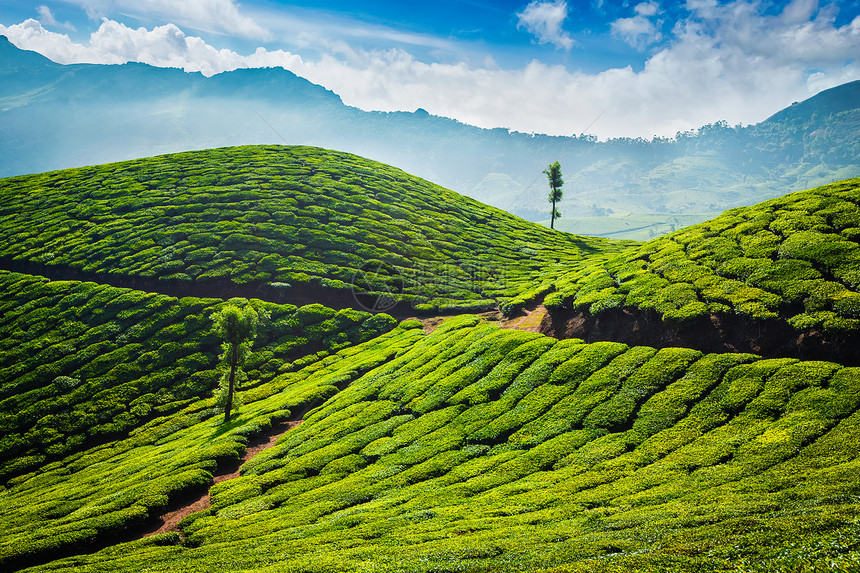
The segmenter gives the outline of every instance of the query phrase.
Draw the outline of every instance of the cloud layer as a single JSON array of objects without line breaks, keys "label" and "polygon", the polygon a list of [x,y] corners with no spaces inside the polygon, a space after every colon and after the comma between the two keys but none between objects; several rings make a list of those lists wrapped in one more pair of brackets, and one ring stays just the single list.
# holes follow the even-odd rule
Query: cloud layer
[{"label": "cloud layer", "polygon": [[611,23],[611,33],[639,50],[643,50],[648,46],[661,40],[662,36],[658,26],[662,23],[653,19],[659,12],[658,2],[643,2],[634,7],[635,16],[619,19]]},{"label": "cloud layer", "polygon": [[84,9],[92,19],[99,19],[113,13],[121,13],[140,18],[157,18],[202,30],[258,40],[268,40],[271,36],[270,32],[250,17],[240,12],[239,6],[235,0],[65,0],[69,3],[77,5]]},{"label": "cloud layer", "polygon": [[[708,0],[689,0],[688,14],[652,52],[641,71],[630,67],[587,73],[534,61],[519,69],[504,69],[489,61],[483,64],[425,62],[403,49],[365,50],[342,47],[310,60],[292,52],[260,48],[246,55],[215,47],[172,24],[134,29],[106,18],[86,43],[76,43],[66,35],[50,31],[34,19],[0,29],[17,46],[39,52],[59,62],[119,63],[137,61],[212,74],[241,67],[280,66],[338,93],[347,104],[370,110],[413,110],[420,107],[437,114],[484,127],[507,127],[521,131],[568,135],[581,132],[597,116],[605,111],[591,131],[601,137],[670,135],[724,118],[732,124],[756,122],[796,100],[804,99],[824,89],[860,78],[860,16],[844,26],[835,25],[835,7],[820,8],[814,0],[795,0],[777,15],[763,14],[761,4],[739,0],[724,5]],[[635,5],[631,20],[639,18],[652,25],[629,23],[612,26],[617,37],[645,46],[655,41],[660,10],[654,1]],[[555,43],[564,49],[563,17],[551,14],[551,8],[567,13],[565,2],[532,2],[519,17],[545,23],[530,30],[557,38]]]}]

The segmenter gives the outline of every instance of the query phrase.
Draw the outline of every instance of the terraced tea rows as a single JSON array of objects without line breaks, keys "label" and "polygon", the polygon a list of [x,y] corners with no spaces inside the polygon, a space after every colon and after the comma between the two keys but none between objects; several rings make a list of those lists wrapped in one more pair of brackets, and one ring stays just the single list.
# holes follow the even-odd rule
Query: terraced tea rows
[{"label": "terraced tea rows", "polygon": [[[352,346],[330,355],[310,355],[294,363],[302,370],[258,378],[250,372],[248,388],[242,391],[244,405],[229,425],[220,424],[222,417],[214,412],[211,399],[199,399],[187,404],[178,412],[160,417],[138,427],[126,438],[80,452],[44,466],[36,473],[12,479],[0,494],[0,503],[4,508],[0,520],[4,532],[0,544],[0,568],[19,567],[51,560],[64,553],[73,553],[108,544],[131,532],[142,531],[182,493],[207,488],[218,464],[237,459],[249,438],[276,422],[300,415],[303,411],[335,394],[344,377],[360,373],[389,359],[418,333],[414,323],[359,346]],[[177,541],[175,534],[168,537],[169,542]],[[165,543],[162,537],[151,542]]]},{"label": "terraced tea rows", "polygon": [[[42,278],[0,271],[0,458],[0,480],[38,468],[47,461],[56,460],[93,445],[117,439],[152,420],[177,411],[208,396],[217,385],[216,361],[221,341],[214,335],[210,315],[225,303],[212,299],[175,298],[90,283],[48,281]],[[316,304],[300,308],[253,301],[254,306],[267,315],[251,362],[245,367],[255,385],[296,367],[295,360],[310,354],[314,358],[368,339],[394,326],[391,317],[351,311],[335,311]]]},{"label": "terraced tea rows", "polygon": [[185,153],[0,180],[0,255],[7,265],[40,263],[39,273],[71,271],[95,273],[92,278],[109,282],[111,275],[152,279],[151,290],[194,284],[199,292],[213,281],[223,290],[238,283],[277,302],[311,301],[356,306],[351,290],[367,295],[360,302],[370,308],[398,300],[428,312],[438,308],[495,306],[497,300],[527,289],[541,272],[560,262],[571,263],[596,250],[617,250],[620,243],[555,233],[385,165],[343,153],[312,148],[271,146],[230,148]]},{"label": "terraced tea rows", "polygon": [[[721,349],[752,348],[773,337],[808,351],[810,340],[860,364],[860,296],[860,181],[854,180],[770,201],[641,245],[585,239],[547,231],[386,166],[344,154],[301,147],[246,147],[189,153],[0,181],[0,264],[118,283],[152,285],[162,292],[216,293],[220,298],[180,298],[92,282],[58,281],[0,270],[0,568],[39,571],[547,571],[759,571],[854,570],[859,568],[860,370],[840,363],[701,351],[693,343],[703,326]],[[240,391],[244,405],[228,425],[215,412],[218,343],[211,318],[235,287],[278,300],[332,300],[343,306],[397,300],[411,312],[496,307],[510,315],[545,298],[556,334],[617,338],[594,343],[499,328],[468,315],[447,320],[431,335],[417,322],[353,311],[250,300],[264,318]],[[213,474],[237,462],[248,441],[283,421],[305,420],[244,466],[240,477],[211,486],[211,507],[182,520],[180,531],[139,538],[188,495],[209,490]],[[623,343],[635,336],[651,336],[659,347]]]},{"label": "terraced tea rows", "polygon": [[[860,450],[860,370],[834,364],[736,354],[708,355],[682,348],[663,349],[551,339],[535,333],[500,330],[471,317],[454,318],[427,337],[412,323],[361,347],[341,351],[313,374],[288,374],[271,382],[288,394],[305,393],[308,387],[342,387],[274,447],[244,466],[243,477],[213,487],[211,510],[188,517],[182,525],[188,537],[183,547],[175,535],[160,536],[45,565],[40,571],[164,570],[347,571],[516,571],[717,570],[797,568],[811,562],[849,569],[860,564],[856,475]],[[88,471],[75,466],[21,483],[4,493],[3,502],[30,508],[38,480],[64,480],[68,489]],[[202,442],[216,430],[205,419],[157,443],[160,449]],[[278,393],[258,402],[251,400],[244,419],[296,401]],[[205,463],[194,475],[205,481]]]},{"label": "terraced tea rows", "polygon": [[[632,316],[653,315],[652,324],[661,320],[678,335],[670,342],[696,344],[695,337],[715,328],[709,322],[729,321],[712,334],[716,345],[742,330],[762,331],[738,333],[755,339],[745,347],[763,352],[804,343],[799,337],[804,334],[810,353],[860,363],[860,353],[855,349],[860,318],[860,180],[855,179],[771,200],[754,206],[732,210],[712,220],[651,241],[621,255],[604,257],[574,265],[570,272],[543,285],[543,292],[553,291],[544,302],[556,315],[555,330],[562,332],[566,322],[579,312],[580,319],[604,316],[619,320],[615,333],[622,336],[625,320],[617,311],[628,310],[627,331],[632,332]],[[651,340],[667,336],[663,328]],[[572,329],[573,336],[585,334],[583,329]],[[743,348],[744,340],[731,340],[734,345]],[[599,328],[592,320],[582,328]],[[639,327],[639,332],[647,335],[647,327]],[[685,328],[689,336],[677,333]]]}]

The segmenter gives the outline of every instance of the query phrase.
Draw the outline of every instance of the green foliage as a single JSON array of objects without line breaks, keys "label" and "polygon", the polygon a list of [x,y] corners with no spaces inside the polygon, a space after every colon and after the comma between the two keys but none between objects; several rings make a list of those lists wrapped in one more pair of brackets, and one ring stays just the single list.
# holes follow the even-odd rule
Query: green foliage
[{"label": "green foliage", "polygon": [[[216,335],[223,340],[225,344],[238,348],[252,340],[256,337],[259,320],[258,312],[245,301],[244,309],[231,303],[224,306],[212,315]],[[302,313],[297,312],[297,316]]]},{"label": "green foliage", "polygon": [[[303,416],[303,422],[241,468],[241,476],[210,487],[211,508],[182,520],[183,535],[158,536],[39,565],[38,570],[500,571],[755,570],[852,569],[860,559],[856,478],[860,445],[860,370],[829,363],[726,354],[550,339],[536,333],[497,329],[474,316],[457,315],[426,335],[421,323],[311,304],[300,308],[251,300],[180,299],[99,285],[0,272],[0,549],[0,568],[16,568],[108,543],[139,528],[185,494],[209,487],[218,465],[236,461],[250,439],[278,422]],[[796,327],[854,333],[860,326],[860,267],[857,263],[858,182],[844,182],[763,203],[619,252],[620,245],[556,235],[525,224],[390,168],[341,154],[304,148],[252,147],[202,152],[0,181],[0,254],[86,270],[181,281],[219,278],[289,291],[297,286],[391,293],[427,310],[496,303],[511,314],[535,299],[597,314],[632,305],[684,326],[715,312],[782,320]],[[222,342],[222,369],[244,406],[228,424],[214,419],[217,353]]]},{"label": "green foliage", "polygon": [[[656,349],[609,343],[587,344],[487,326],[472,316],[450,319],[429,336],[414,322],[245,391],[246,405],[231,429],[220,431],[205,411],[191,408],[109,446],[71,457],[13,483],[1,496],[9,510],[0,519],[6,533],[0,542],[3,557],[41,555],[74,542],[61,533],[70,523],[94,536],[109,533],[163,506],[164,496],[196,483],[217,456],[232,456],[252,429],[264,427],[283,407],[295,411],[322,395],[326,399],[273,446],[242,467],[242,476],[211,488],[212,508],[183,520],[185,543],[118,544],[105,552],[54,561],[39,569],[51,571],[168,570],[375,571],[564,571],[771,570],[802,567],[852,568],[860,551],[855,475],[860,442],[860,370],[830,363],[763,359],[750,355],[706,355],[686,349]],[[131,487],[159,461],[168,459],[176,483],[156,472],[145,489]],[[204,453],[189,444],[207,444]]]},{"label": "green foliage", "polygon": [[224,423],[229,423],[232,410],[237,410],[241,405],[241,399],[235,391],[235,385],[244,381],[247,377],[243,369],[252,341],[256,338],[259,319],[258,311],[244,301],[244,309],[231,302],[212,314],[215,333],[223,340],[222,353],[220,357],[222,374],[218,389],[215,395],[215,408],[224,411]]},{"label": "green foliage", "polygon": [[[574,264],[566,273],[546,278],[554,289],[546,284],[534,292],[556,290],[545,302],[550,306],[588,310],[595,315],[611,308],[628,306],[656,310],[665,320],[684,323],[716,313],[734,313],[754,319],[780,319],[799,329],[814,327],[836,332],[857,329],[860,304],[860,267],[857,262],[860,250],[852,233],[860,219],[860,180],[854,179],[792,194],[751,207],[729,211],[714,219],[631,248],[622,256],[582,261]],[[529,302],[521,297],[515,300],[521,306]]]},{"label": "green foliage", "polygon": [[617,250],[619,246],[607,240],[558,234],[385,165],[348,154],[307,147],[250,146],[199,151],[0,180],[0,256],[91,272],[140,277],[171,282],[225,280],[269,290],[271,300],[317,299],[322,289],[333,289],[351,300],[350,290],[368,295],[368,305],[381,296],[406,301],[422,308],[484,308],[528,290],[543,271],[581,259],[593,250]]},{"label": "green foliage", "polygon": [[[176,298],[74,281],[51,281],[38,277],[0,271],[0,406],[0,481],[35,470],[45,463],[118,438],[159,417],[175,413],[191,403],[211,395],[219,380],[215,368],[221,339],[213,330],[210,316],[231,316],[233,304],[209,299]],[[329,320],[299,339],[295,334],[302,331],[295,321],[303,309],[252,300],[247,312],[264,319],[259,323],[255,354],[246,359],[247,387],[258,385],[291,368],[302,356],[333,352],[347,345],[371,338],[394,327],[391,317],[351,311],[328,311]]]},{"label": "green foliage", "polygon": [[556,207],[557,203],[563,198],[563,192],[562,188],[564,183],[559,162],[557,160],[546,168],[543,172],[547,177],[550,188],[548,197],[548,201],[552,206],[550,228],[554,228],[554,223],[556,218],[561,217],[561,213]]}]

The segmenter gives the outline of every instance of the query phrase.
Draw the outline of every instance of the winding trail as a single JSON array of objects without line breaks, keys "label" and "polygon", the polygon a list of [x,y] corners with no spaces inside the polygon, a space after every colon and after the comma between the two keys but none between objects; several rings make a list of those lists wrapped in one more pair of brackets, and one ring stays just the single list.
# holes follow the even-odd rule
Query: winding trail
[{"label": "winding trail", "polygon": [[[137,536],[138,539],[170,532],[180,532],[178,525],[182,519],[191,514],[207,509],[210,505],[210,486],[205,492],[187,495],[180,500],[180,505],[174,509],[160,516],[158,521],[145,531]],[[222,469],[213,475],[212,485],[239,477],[241,466],[261,452],[273,446],[278,439],[288,431],[302,423],[302,420],[281,423],[275,426],[267,432],[252,440],[238,462]]]},{"label": "winding trail", "polygon": [[[186,516],[209,508],[211,503],[210,490],[212,485],[239,477],[241,466],[261,452],[273,446],[278,439],[288,431],[302,423],[302,420],[281,423],[273,427],[268,431],[252,439],[241,458],[236,462],[219,468],[213,476],[212,483],[206,491],[189,493],[178,499],[174,508],[158,517],[151,525],[133,538],[138,539],[170,532],[182,532],[179,528],[179,524]],[[542,304],[533,303],[513,317],[505,318],[500,311],[492,311],[479,314],[480,317],[503,328],[536,332],[540,332],[541,323],[548,311]],[[424,324],[424,330],[429,334],[448,318],[455,315],[417,318]]]}]

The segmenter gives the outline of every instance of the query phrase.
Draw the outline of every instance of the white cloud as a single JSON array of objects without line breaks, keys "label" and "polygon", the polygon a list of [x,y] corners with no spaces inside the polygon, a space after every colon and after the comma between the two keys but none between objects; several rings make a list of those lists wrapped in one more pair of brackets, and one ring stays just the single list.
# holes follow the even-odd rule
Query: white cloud
[{"label": "white cloud", "polygon": [[75,30],[75,28],[70,22],[58,23],[49,7],[45,5],[41,5],[36,8],[39,15],[39,20],[43,25],[50,26],[61,26],[70,30]]},{"label": "white cloud", "polygon": [[639,15],[645,17],[655,16],[659,11],[659,4],[656,2],[642,2],[634,7],[634,11]]},{"label": "white cloud", "polygon": [[254,54],[243,56],[226,49],[218,50],[199,37],[187,35],[174,24],[168,24],[148,30],[144,28],[133,29],[113,20],[104,19],[96,32],[92,33],[87,44],[74,43],[67,35],[48,31],[36,20],[30,19],[22,23],[6,27],[0,25],[0,31],[19,47],[36,51],[59,63],[88,63],[119,64],[131,61],[143,62],[154,66],[181,68],[190,72],[198,71],[208,75],[243,67],[263,67],[272,65],[291,66],[300,57],[281,51],[268,52],[260,47]]},{"label": "white cloud", "polygon": [[534,61],[519,69],[503,69],[490,61],[476,65],[422,61],[406,50],[363,50],[344,44],[312,61],[287,51],[258,49],[247,56],[216,48],[170,24],[149,29],[133,29],[106,19],[86,44],[74,43],[68,36],[51,32],[33,20],[0,29],[19,47],[36,50],[57,61],[115,63],[133,60],[211,74],[240,67],[282,66],[339,94],[346,103],[369,110],[412,110],[421,107],[433,113],[484,127],[504,126],[522,131],[556,134],[580,133],[599,113],[606,111],[591,131],[601,137],[669,135],[724,118],[731,124],[757,122],[796,100],[802,100],[826,88],[860,78],[860,18],[838,28],[831,9],[812,10],[808,19],[798,19],[802,2],[795,2],[777,15],[762,15],[760,5],[741,1],[723,5],[702,1],[690,5],[691,15],[676,26],[669,41],[649,57],[643,69],[621,68],[595,73],[579,72]]},{"label": "white cloud", "polygon": [[573,46],[574,41],[562,28],[564,22],[568,15],[568,6],[564,0],[555,0],[551,2],[543,2],[534,0],[522,12],[517,14],[519,20],[518,26],[526,29],[530,34],[534,35],[539,43],[548,43],[567,50]]},{"label": "white cloud", "polygon": [[615,21],[611,25],[611,29],[614,36],[618,37],[630,45],[639,49],[643,49],[649,44],[660,41],[660,35],[654,23],[644,17],[636,16],[629,18],[621,18]]},{"label": "white cloud", "polygon": [[663,38],[658,28],[660,23],[655,23],[651,18],[657,15],[659,11],[659,5],[655,2],[644,2],[635,6],[636,15],[629,18],[621,18],[611,23],[611,31],[612,35],[621,39],[638,50],[643,50],[648,46],[658,42]]},{"label": "white cloud", "polygon": [[232,35],[252,39],[269,40],[271,33],[249,16],[239,12],[239,6],[235,0],[66,0],[67,2],[81,6],[92,19],[98,20],[116,12],[141,18],[148,18],[164,22],[173,22],[199,30]]},{"label": "white cloud", "polygon": [[57,25],[57,22],[54,17],[49,7],[45,5],[40,5],[37,9],[39,16],[40,20],[44,25],[53,26]]}]

